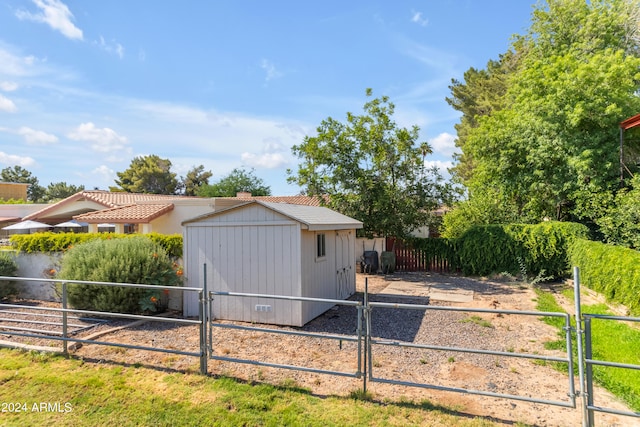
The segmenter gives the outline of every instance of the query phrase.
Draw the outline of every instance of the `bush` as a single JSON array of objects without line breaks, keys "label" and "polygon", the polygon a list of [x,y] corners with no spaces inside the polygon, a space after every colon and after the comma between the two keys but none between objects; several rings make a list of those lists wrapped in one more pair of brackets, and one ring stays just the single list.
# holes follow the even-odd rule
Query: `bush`
[{"label": "bush", "polygon": [[586,286],[604,295],[607,300],[625,305],[633,315],[640,315],[640,268],[640,252],[635,250],[582,239],[576,239],[571,246],[570,251],[571,264],[580,268],[581,281]]},{"label": "bush", "polygon": [[[110,240],[137,237],[141,234],[101,233],[74,233],[72,232],[66,233],[40,232],[42,233],[24,234],[15,234],[11,236],[10,241],[14,249],[28,253],[41,252],[62,252],[73,246],[95,240]],[[151,233],[143,235],[164,248],[170,257],[180,258],[182,255],[182,236],[179,234],[169,235],[165,235],[157,233]]]},{"label": "bush", "polygon": [[[145,284],[165,286],[175,286],[180,284],[181,278],[177,264],[172,262],[166,252],[160,245],[141,235],[135,235],[127,239],[93,240],[73,247],[63,256],[58,279],[69,280]],[[162,309],[162,291],[128,287],[106,286],[83,284],[67,284],[68,300],[71,306],[79,309],[128,313],[154,312]]]},{"label": "bush", "polygon": [[475,226],[463,233],[458,240],[457,249],[463,273],[469,275],[487,275],[493,273],[507,273],[515,275],[543,275],[555,278],[562,277],[569,273],[570,267],[568,253],[569,246],[575,238],[587,236],[588,229],[581,224],[556,222],[546,222],[534,225],[520,224]]},{"label": "bush", "polygon": [[[15,277],[18,267],[12,255],[6,252],[0,252],[0,276]],[[5,280],[0,280],[0,300],[4,299],[17,294],[17,290],[16,289],[13,281]]]}]

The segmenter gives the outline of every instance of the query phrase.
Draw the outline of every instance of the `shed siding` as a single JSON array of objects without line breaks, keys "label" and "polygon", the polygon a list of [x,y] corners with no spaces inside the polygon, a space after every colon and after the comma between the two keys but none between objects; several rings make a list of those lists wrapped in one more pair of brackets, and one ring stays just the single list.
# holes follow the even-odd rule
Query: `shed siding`
[{"label": "shed siding", "polygon": [[[199,218],[184,224],[185,250],[185,274],[187,286],[203,287],[203,265],[207,264],[207,289],[218,291],[339,299],[346,298],[355,292],[355,230],[345,230],[307,231],[307,225],[267,206],[256,204],[235,208]],[[247,298],[218,295],[213,298],[211,317],[221,319],[297,326],[301,326],[332,307],[327,303],[303,302],[254,297]],[[197,295],[191,295],[185,301],[185,315],[194,316],[198,314],[198,304]],[[325,234],[326,255],[321,260],[316,257],[316,236],[319,232]],[[256,305],[270,306],[271,311],[257,311]]]},{"label": "shed siding", "polygon": [[[251,208],[231,212],[227,215],[219,215],[185,227],[186,242],[185,253],[199,252],[197,257],[190,256],[185,269],[189,286],[202,287],[202,275],[203,263],[207,264],[207,285],[209,290],[228,292],[257,293],[300,296],[300,227],[298,223],[271,211],[258,206],[258,210]],[[301,325],[301,303],[263,298],[215,296],[212,306],[212,317],[251,322]],[[193,296],[186,305],[187,315],[197,315],[197,297]],[[255,305],[271,305],[271,311],[256,312]]]}]

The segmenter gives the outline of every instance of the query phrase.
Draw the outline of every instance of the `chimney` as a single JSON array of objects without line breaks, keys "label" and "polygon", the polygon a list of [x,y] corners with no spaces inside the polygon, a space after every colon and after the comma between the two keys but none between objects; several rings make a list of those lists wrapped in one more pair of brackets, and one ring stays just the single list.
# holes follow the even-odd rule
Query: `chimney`
[{"label": "chimney", "polygon": [[236,195],[237,199],[238,198],[248,199],[252,197],[252,194],[249,192],[237,192]]}]

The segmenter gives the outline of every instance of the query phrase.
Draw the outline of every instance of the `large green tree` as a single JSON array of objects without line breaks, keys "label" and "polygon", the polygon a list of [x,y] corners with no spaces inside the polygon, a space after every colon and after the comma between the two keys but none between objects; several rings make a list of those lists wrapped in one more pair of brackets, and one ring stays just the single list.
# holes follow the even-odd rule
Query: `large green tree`
[{"label": "large green tree", "polygon": [[266,196],[271,195],[271,188],[265,184],[263,180],[255,175],[255,169],[248,171],[241,168],[236,168],[213,185],[203,185],[198,189],[197,194],[202,197],[235,197],[240,192],[247,192],[254,196]]},{"label": "large green tree", "polygon": [[40,186],[37,178],[29,171],[18,165],[11,167],[7,167],[0,171],[0,177],[3,182],[24,183],[30,184],[27,190],[27,197],[28,201],[37,203],[42,201],[45,194],[45,190],[44,187]]},{"label": "large green tree", "polygon": [[65,182],[60,182],[56,183],[52,183],[48,185],[45,191],[44,200],[49,203],[58,201],[68,197],[84,190],[86,188],[82,185],[78,186],[68,184]]},{"label": "large green tree", "polygon": [[[329,207],[364,222],[364,235],[404,237],[413,230],[430,223],[432,219],[431,212],[449,196],[449,187],[443,183],[437,170],[425,167],[425,156],[431,153],[431,147],[425,142],[419,142],[419,129],[416,125],[410,129],[399,127],[392,118],[396,106],[384,96],[365,102],[363,114],[358,115],[348,112],[344,123],[330,117],[322,121],[315,136],[307,136],[302,143],[293,147],[293,152],[301,161],[296,172],[289,170],[289,181],[302,187],[308,195],[319,196]],[[372,97],[372,91],[368,88],[367,96]]]},{"label": "large green tree", "polygon": [[[517,58],[517,66],[496,68],[507,73],[503,77],[491,63],[485,78],[477,78],[475,72],[464,75],[469,81],[452,85],[454,107],[462,111],[458,144],[463,153],[454,172],[469,191],[471,203],[475,194],[480,194],[488,188],[494,189],[516,207],[521,220],[536,221],[546,218],[592,221],[600,214],[594,209],[603,192],[615,192],[619,184],[619,121],[640,112],[640,99],[637,95],[640,78],[640,59],[638,55],[638,0],[633,0],[550,0],[535,7],[530,28],[524,35],[515,37],[508,55],[502,57]],[[506,82],[506,90],[496,91],[499,99],[490,99],[490,109],[479,110],[473,106],[485,102],[487,81],[500,88],[499,82]]]},{"label": "large green tree", "polygon": [[194,167],[188,171],[185,177],[181,177],[179,186],[183,194],[187,196],[196,196],[200,188],[209,184],[209,179],[212,175],[212,171],[205,171],[203,165],[199,165],[201,166]]},{"label": "large green tree", "polygon": [[178,181],[175,173],[171,172],[171,161],[167,159],[163,159],[156,155],[135,157],[126,171],[116,173],[119,179],[115,180],[117,187],[110,187],[110,191],[120,191],[134,193],[165,194],[168,195],[176,194],[178,187]]}]

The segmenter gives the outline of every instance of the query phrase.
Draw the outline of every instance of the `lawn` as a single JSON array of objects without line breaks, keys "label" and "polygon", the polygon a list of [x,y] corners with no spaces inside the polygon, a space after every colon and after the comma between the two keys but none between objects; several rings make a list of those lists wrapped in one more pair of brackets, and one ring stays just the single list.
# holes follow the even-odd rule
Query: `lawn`
[{"label": "lawn", "polygon": [[197,374],[195,367],[193,372],[178,373],[140,367],[109,364],[85,363],[79,359],[50,354],[0,349],[0,425],[5,426],[196,426],[293,425],[316,426],[395,426],[419,425],[442,426],[492,426],[490,421],[456,415],[455,408],[438,407],[428,402],[390,401],[381,402],[353,397],[315,396],[298,387],[291,381],[281,386],[242,383],[229,378],[214,378]]}]

